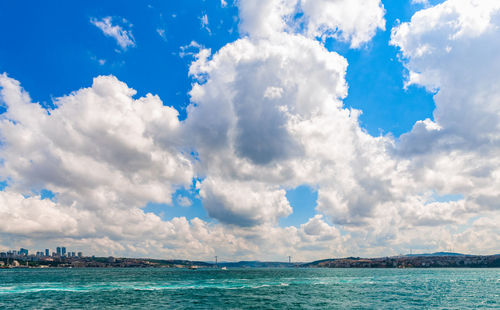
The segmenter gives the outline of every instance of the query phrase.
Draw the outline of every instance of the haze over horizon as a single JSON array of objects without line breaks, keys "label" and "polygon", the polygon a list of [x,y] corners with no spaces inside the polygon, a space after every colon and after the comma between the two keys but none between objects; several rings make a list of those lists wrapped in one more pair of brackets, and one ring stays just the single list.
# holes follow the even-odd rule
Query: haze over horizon
[{"label": "haze over horizon", "polygon": [[447,250],[467,254],[497,254],[500,247],[500,27],[500,0],[449,0],[245,0],[181,1],[174,3],[151,0],[101,3],[95,0],[78,3],[3,2],[0,9],[0,252],[21,247],[40,250],[60,245],[103,256],[174,258],[204,260],[217,256],[236,261],[258,258],[263,261],[285,260],[290,254],[296,262],[346,256],[383,257],[412,251],[429,253]]}]

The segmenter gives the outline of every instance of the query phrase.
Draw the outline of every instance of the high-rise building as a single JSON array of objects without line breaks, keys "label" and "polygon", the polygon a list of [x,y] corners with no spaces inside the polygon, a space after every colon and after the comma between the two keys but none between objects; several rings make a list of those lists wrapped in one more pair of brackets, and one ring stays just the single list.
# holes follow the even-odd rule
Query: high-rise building
[{"label": "high-rise building", "polygon": [[78,257],[81,257],[79,258],[83,257],[83,253],[82,252],[78,252]]},{"label": "high-rise building", "polygon": [[50,249],[45,249],[45,256],[47,256],[48,257],[50,253],[49,250]]},{"label": "high-rise building", "polygon": [[61,256],[61,247],[57,247],[56,250],[56,252],[57,256]]},{"label": "high-rise building", "polygon": [[20,255],[28,256],[28,250],[23,248],[21,248],[19,252],[19,256]]},{"label": "high-rise building", "polygon": [[66,256],[66,247],[62,247],[62,256]]},{"label": "high-rise building", "polygon": [[75,254],[75,252],[71,252],[71,256],[73,257],[77,256]]}]

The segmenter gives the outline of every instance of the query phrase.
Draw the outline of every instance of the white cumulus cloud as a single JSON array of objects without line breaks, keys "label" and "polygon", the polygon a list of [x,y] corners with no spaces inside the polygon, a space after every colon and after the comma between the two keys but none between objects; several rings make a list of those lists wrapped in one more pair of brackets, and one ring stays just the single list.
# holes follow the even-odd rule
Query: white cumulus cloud
[{"label": "white cumulus cloud", "polygon": [[[333,37],[339,40],[349,42],[352,48],[357,48],[372,39],[378,29],[385,30],[384,8],[380,0],[269,0],[243,0],[238,3],[241,21],[240,31],[254,37],[269,37],[285,31],[291,33],[302,33],[307,36],[324,38]],[[298,13],[302,13],[302,17],[297,18]]]},{"label": "white cumulus cloud", "polygon": [[[4,74],[0,76],[0,98],[7,111],[0,116],[1,157],[0,176],[8,185],[0,194],[0,245],[66,242],[96,253],[119,255],[152,256],[210,259],[214,255],[231,259],[281,259],[291,254],[297,261],[331,256],[399,254],[410,248],[428,251],[452,248],[458,252],[494,253],[499,245],[500,158],[500,131],[499,52],[500,6],[497,1],[450,0],[417,12],[410,21],[393,28],[391,43],[401,50],[401,58],[409,72],[407,85],[415,84],[436,92],[434,118],[417,121],[411,131],[398,138],[369,135],[358,123],[359,111],[344,106],[343,100],[348,94],[346,58],[326,49],[321,37],[332,36],[358,48],[371,39],[378,29],[384,29],[384,9],[380,1],[301,1],[292,0],[238,1],[243,37],[213,53],[195,42],[181,49],[182,55],[195,55],[188,74],[194,79],[186,120],[179,121],[177,111],[152,94],[136,99],[134,90],[111,75],[96,77],[91,85],[54,100],[55,108],[48,111],[32,100],[19,82]],[[150,202],[172,204],[172,199],[189,208],[193,197],[175,195],[178,189],[192,186],[193,180],[209,219],[179,217],[165,220],[143,208]],[[295,212],[285,192],[300,185],[308,185],[318,193],[315,215],[296,226],[279,227],[279,221]],[[54,200],[42,199],[38,193],[45,188],[56,194]],[[301,11],[304,17],[294,18]]]}]

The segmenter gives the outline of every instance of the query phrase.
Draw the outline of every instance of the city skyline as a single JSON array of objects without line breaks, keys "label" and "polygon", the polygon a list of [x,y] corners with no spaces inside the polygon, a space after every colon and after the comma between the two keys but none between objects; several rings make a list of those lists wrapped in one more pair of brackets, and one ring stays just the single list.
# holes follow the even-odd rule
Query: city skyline
[{"label": "city skyline", "polygon": [[[0,249],[0,258],[3,258],[11,256],[20,256],[51,257],[83,257],[83,251],[66,251],[66,247],[60,246],[55,248],[55,252],[50,253],[50,248],[47,248],[41,251],[35,251],[24,248],[20,248],[19,251],[12,249],[8,250],[4,250]],[[33,254],[34,251],[37,254]]]}]

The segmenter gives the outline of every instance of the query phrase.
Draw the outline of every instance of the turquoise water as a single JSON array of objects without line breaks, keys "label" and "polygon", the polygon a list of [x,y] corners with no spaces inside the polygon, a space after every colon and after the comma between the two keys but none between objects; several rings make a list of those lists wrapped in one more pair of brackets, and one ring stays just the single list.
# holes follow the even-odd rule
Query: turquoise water
[{"label": "turquoise water", "polygon": [[230,269],[226,270],[142,269],[83,269],[16,269],[0,270],[0,309],[150,309],[154,308],[183,309],[323,309],[332,308],[355,309],[404,309],[427,308],[456,309],[475,308],[500,309],[500,269]]}]

